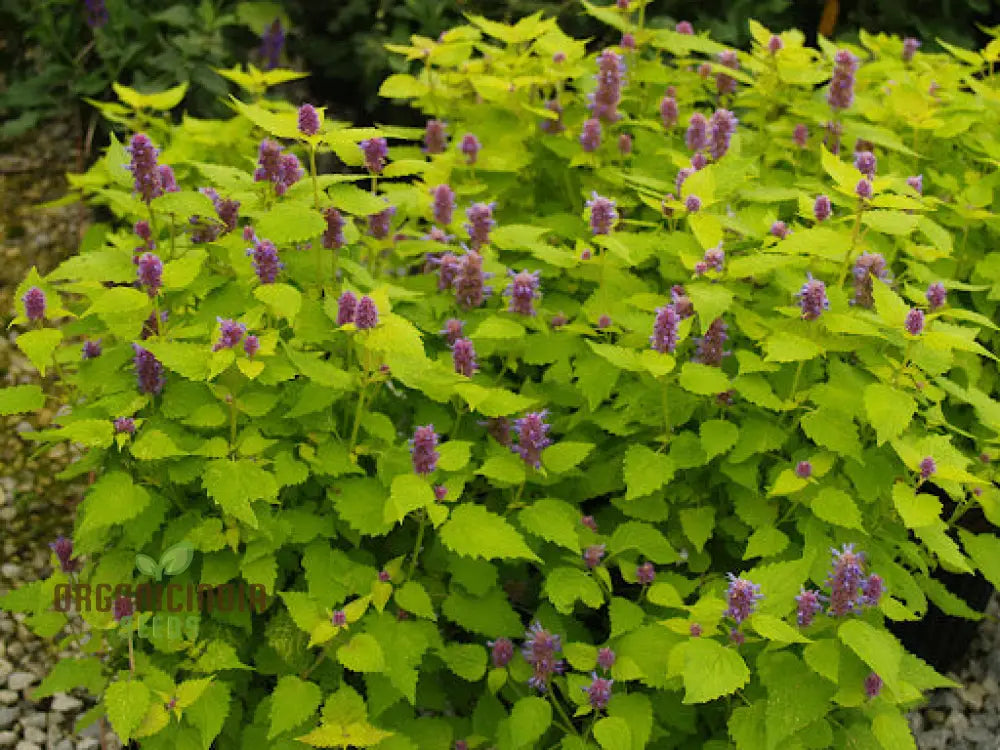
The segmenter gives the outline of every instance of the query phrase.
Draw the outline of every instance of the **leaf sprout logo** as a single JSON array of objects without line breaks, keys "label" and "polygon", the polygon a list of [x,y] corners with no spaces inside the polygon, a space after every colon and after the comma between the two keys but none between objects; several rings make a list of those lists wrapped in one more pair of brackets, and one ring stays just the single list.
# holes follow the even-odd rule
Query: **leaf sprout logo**
[{"label": "leaf sprout logo", "polygon": [[140,553],[135,556],[135,566],[140,573],[153,577],[158,582],[162,580],[164,574],[171,576],[179,575],[188,569],[193,559],[194,553],[194,546],[186,540],[173,545],[162,553],[158,562],[150,556]]}]

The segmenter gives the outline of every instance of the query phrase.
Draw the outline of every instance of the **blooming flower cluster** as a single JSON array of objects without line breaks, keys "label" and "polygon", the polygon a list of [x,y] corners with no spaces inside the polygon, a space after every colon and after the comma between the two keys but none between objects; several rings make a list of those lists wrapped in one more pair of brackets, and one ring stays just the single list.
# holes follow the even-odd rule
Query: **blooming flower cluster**
[{"label": "blooming flower cluster", "polygon": [[738,626],[752,615],[763,596],[760,591],[760,586],[742,577],[736,577],[733,573],[728,573],[729,585],[727,589],[727,608],[723,614],[734,620]]},{"label": "blooming flower cluster", "polygon": [[25,316],[29,321],[36,321],[40,320],[44,317],[46,308],[46,298],[43,290],[36,286],[28,289],[22,297],[22,301],[24,306]]},{"label": "blooming flower cluster", "polygon": [[255,272],[262,284],[273,284],[284,265],[280,260],[277,250],[273,243],[268,240],[255,239],[254,247],[246,251],[247,255],[252,257],[252,261]]},{"label": "blooming flower cluster", "polygon": [[496,206],[495,202],[486,203],[480,202],[474,204],[467,209],[466,214],[468,221],[464,226],[470,237],[470,246],[477,251],[481,246],[489,243],[489,232],[497,224],[493,218],[493,211]]},{"label": "blooming flower cluster", "polygon": [[580,138],[580,142],[585,152],[593,152],[597,150],[601,143],[602,131],[601,121],[597,117],[588,119],[583,123]]},{"label": "blooming flower cluster", "polygon": [[424,152],[428,154],[437,154],[444,153],[447,147],[447,142],[446,123],[436,119],[432,119],[427,121],[425,128],[424,139]]},{"label": "blooming flower cluster", "polygon": [[598,195],[595,190],[592,194],[592,198],[585,203],[590,212],[590,227],[593,234],[598,235],[610,234],[619,217],[616,208],[616,202],[607,198]]},{"label": "blooming flower cluster", "polygon": [[133,344],[134,357],[133,363],[140,393],[146,394],[157,395],[162,392],[165,382],[162,365],[152,353],[136,344]]},{"label": "blooming flower cluster", "polygon": [[[736,80],[731,76],[722,72],[716,73],[716,86],[717,90],[720,95],[726,95],[735,93],[737,86]],[[739,70],[739,62],[737,54],[734,50],[724,50],[718,54],[719,63],[723,66],[735,70]]]},{"label": "blooming flower cluster", "polygon": [[159,257],[152,253],[146,252],[138,258],[137,269],[138,281],[146,290],[149,297],[154,298],[162,287],[162,281],[163,265]]},{"label": "blooming flower cluster", "polygon": [[656,309],[656,315],[653,332],[649,339],[651,348],[662,353],[673,353],[678,343],[678,330],[681,318],[674,305],[667,305]]},{"label": "blooming flower cluster", "polygon": [[721,159],[729,149],[731,137],[735,132],[739,122],[732,112],[726,109],[718,109],[713,114],[708,123],[708,149],[714,161]]},{"label": "blooming flower cluster", "polygon": [[728,327],[721,318],[716,318],[709,326],[703,336],[697,339],[697,351],[693,359],[696,362],[712,366],[721,366],[722,359],[731,353],[724,350],[724,344],[728,337],[727,333]]},{"label": "blooming flower cluster", "polygon": [[608,123],[617,121],[621,116],[617,109],[621,99],[621,92],[625,70],[625,65],[622,56],[609,49],[604,49],[597,58],[598,72],[596,76],[597,84],[596,90],[589,97],[589,108],[593,116],[601,121]]},{"label": "blooming flower cluster", "polygon": [[823,311],[829,309],[830,304],[827,296],[824,282],[813,278],[810,272],[807,280],[797,294],[802,313],[800,317],[804,320],[815,320],[820,317]]},{"label": "blooming flower cluster", "polygon": [[132,138],[129,145],[126,149],[131,158],[129,167],[134,179],[134,188],[141,198],[147,203],[167,192],[177,192],[178,188],[172,169],[165,165],[160,165],[156,162],[160,151],[154,147],[151,140],[143,133],[135,133]]},{"label": "blooming flower cluster", "polygon": [[511,281],[505,290],[505,295],[510,297],[508,312],[535,317],[537,313],[533,305],[534,300],[542,297],[539,289],[540,277],[540,271],[529,272],[525,270],[518,273],[508,272],[511,277]]},{"label": "blooming flower cluster", "polygon": [[476,352],[472,341],[467,338],[457,338],[452,345],[453,366],[456,373],[470,377],[479,369],[476,359]]},{"label": "blooming flower cluster", "polygon": [[826,582],[830,590],[827,614],[833,617],[841,617],[861,611],[862,606],[872,607],[877,605],[881,598],[884,588],[882,579],[878,575],[872,574],[866,577],[863,568],[865,556],[863,552],[854,552],[854,544],[844,544],[841,549],[832,549],[833,563]]},{"label": "blooming flower cluster", "polygon": [[482,147],[481,143],[477,137],[473,134],[467,132],[462,138],[460,142],[459,149],[466,157],[466,164],[470,166],[475,165],[478,159],[478,155]]},{"label": "blooming flower cluster", "polygon": [[412,462],[415,474],[425,476],[431,474],[436,468],[440,454],[436,449],[439,439],[432,424],[415,428],[414,437],[410,441]]},{"label": "blooming flower cluster", "polygon": [[483,271],[483,256],[475,250],[469,250],[457,260],[457,271],[454,278],[454,287],[458,304],[465,309],[470,309],[482,306],[486,298],[492,294],[492,288],[485,285],[485,280],[493,275]]},{"label": "blooming flower cluster", "polygon": [[363,140],[359,145],[364,157],[365,167],[374,174],[380,174],[383,170],[385,166],[388,152],[387,142],[385,138],[378,137]]},{"label": "blooming flower cluster", "polygon": [[562,674],[565,669],[565,662],[556,656],[561,650],[561,639],[559,635],[551,633],[542,627],[541,623],[536,621],[525,634],[526,640],[521,650],[526,662],[532,667],[532,675],[528,681],[529,686],[535,689],[540,693],[546,693],[552,676]]},{"label": "blooming flower cluster", "polygon": [[299,131],[306,136],[314,136],[319,132],[320,126],[320,119],[319,114],[313,105],[306,103],[300,106],[297,115],[297,122]]},{"label": "blooming flower cluster", "polygon": [[345,238],[343,232],[346,222],[341,213],[335,208],[331,206],[324,210],[323,216],[326,223],[326,227],[322,236],[322,244],[325,249],[338,249],[344,246],[345,242]]},{"label": "blooming flower cluster", "polygon": [[832,109],[839,110],[850,108],[853,103],[855,78],[858,67],[858,60],[850,51],[841,49],[837,52],[834,59],[835,65],[828,95],[827,100]]},{"label": "blooming flower cluster", "polygon": [[220,326],[220,335],[218,340],[213,346],[212,351],[215,352],[224,349],[233,349],[243,338],[247,329],[245,324],[239,323],[231,319],[224,319],[220,317],[216,319]]},{"label": "blooming flower cluster", "polygon": [[432,205],[434,221],[441,226],[448,226],[452,221],[453,212],[455,207],[455,193],[448,184],[441,184],[431,190],[433,201]]},{"label": "blooming flower cluster", "polygon": [[541,451],[553,443],[547,435],[550,429],[550,425],[544,422],[548,415],[548,410],[541,411],[529,413],[525,417],[515,420],[514,424],[518,439],[518,444],[511,449],[520,455],[523,461],[537,469],[541,466]]},{"label": "blooming flower cluster", "polygon": [[301,167],[298,159],[293,153],[285,153],[283,147],[278,143],[269,139],[263,139],[259,145],[257,166],[254,173],[254,181],[259,182],[268,182],[272,183],[276,195],[283,196],[289,187],[294,184],[304,176],[304,171]]}]

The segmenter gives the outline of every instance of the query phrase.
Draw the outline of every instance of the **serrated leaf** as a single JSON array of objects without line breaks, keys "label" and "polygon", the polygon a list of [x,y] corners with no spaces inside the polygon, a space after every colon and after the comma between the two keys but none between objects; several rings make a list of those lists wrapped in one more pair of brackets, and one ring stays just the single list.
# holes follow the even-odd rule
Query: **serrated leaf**
[{"label": "serrated leaf", "polygon": [[531,696],[521,698],[515,703],[508,719],[511,739],[515,748],[521,748],[533,746],[542,736],[552,723],[552,709],[550,704],[542,698]]},{"label": "serrated leaf", "polygon": [[489,511],[482,506],[473,504],[463,504],[454,509],[450,518],[440,529],[440,538],[445,547],[460,555],[489,559],[508,559],[517,558],[539,561],[538,557],[531,551],[520,534],[502,517]]},{"label": "serrated leaf", "polygon": [[351,638],[350,642],[337,649],[337,659],[347,668],[356,672],[382,672],[386,666],[385,656],[379,643],[373,636],[366,633],[359,633]]},{"label": "serrated leaf", "polygon": [[809,360],[821,354],[823,349],[814,342],[803,337],[788,333],[781,333],[769,337],[765,343],[766,354],[765,361],[772,362],[788,362]]},{"label": "serrated leaf", "polygon": [[233,461],[222,459],[209,462],[202,476],[202,483],[208,493],[221,507],[225,512],[254,528],[258,527],[258,522],[250,503],[257,500],[270,500],[276,498],[278,489],[274,476],[250,460],[241,460]]},{"label": "serrated leaf", "polygon": [[32,412],[36,411],[44,406],[45,398],[40,386],[33,384],[19,385],[0,389],[0,416]]},{"label": "serrated leaf", "polygon": [[271,695],[270,727],[267,736],[269,740],[297,726],[314,714],[322,700],[322,694],[318,685],[293,675],[286,675],[281,678]]},{"label": "serrated leaf", "polygon": [[700,439],[702,448],[709,460],[726,452],[736,444],[739,434],[737,426],[730,422],[720,419],[703,421],[699,428]]},{"label": "serrated leaf", "polygon": [[48,328],[43,328],[24,332],[18,335],[15,342],[17,346],[28,358],[37,370],[44,376],[48,367],[52,364],[54,352],[62,340],[63,335],[61,330]]},{"label": "serrated leaf", "polygon": [[830,523],[848,528],[862,530],[862,520],[860,512],[854,500],[845,491],[835,488],[825,486],[812,501],[811,508],[814,514],[821,519]]},{"label": "serrated leaf", "polygon": [[423,585],[413,580],[406,582],[392,593],[396,602],[402,609],[412,613],[419,617],[434,620],[436,615],[431,599]]},{"label": "serrated leaf", "polygon": [[641,444],[632,444],[625,454],[623,471],[627,489],[626,499],[631,500],[648,495],[662,486],[672,478],[674,473],[673,464],[667,456],[656,452]]},{"label": "serrated leaf", "polygon": [[730,387],[730,380],[720,368],[693,362],[687,362],[682,366],[679,378],[679,384],[687,391],[700,395],[715,395],[727,391]]},{"label": "serrated leaf", "polygon": [[281,283],[276,283],[258,286],[254,291],[254,297],[267,304],[273,313],[290,321],[294,320],[301,309],[302,299],[301,292],[287,284]]},{"label": "serrated leaf", "polygon": [[683,643],[675,648],[683,649],[682,675],[685,689],[684,704],[704,703],[734,692],[745,685],[749,681],[750,673],[743,659],[735,649],[725,647],[713,640],[705,638],[696,638]]},{"label": "serrated leaf", "polygon": [[894,505],[907,528],[917,528],[930,526],[939,522],[942,510],[942,503],[937,497],[927,494],[917,494],[912,487],[901,482],[894,483],[892,495]]},{"label": "serrated leaf", "polygon": [[404,474],[393,478],[389,500],[385,505],[383,521],[400,523],[411,511],[434,504],[435,499],[432,487],[427,480],[419,476],[411,474]]},{"label": "serrated leaf", "polygon": [[997,588],[1000,588],[1000,540],[992,534],[974,534],[960,528],[959,533],[964,547],[966,551],[985,578]]},{"label": "serrated leaf", "polygon": [[542,451],[542,462],[546,469],[556,474],[565,472],[575,467],[585,459],[594,448],[594,444],[581,442],[561,441],[546,448]]},{"label": "serrated leaf", "polygon": [[104,695],[104,704],[107,710],[108,719],[116,733],[123,741],[127,741],[140,725],[150,703],[151,697],[148,687],[142,682],[137,680],[127,681],[120,680],[109,685]]},{"label": "serrated leaf", "polygon": [[624,718],[608,716],[597,721],[593,727],[594,737],[603,750],[632,750],[632,737],[628,722]]},{"label": "serrated leaf", "polygon": [[90,489],[83,504],[83,517],[79,527],[79,533],[93,532],[117,524],[123,524],[139,515],[150,503],[150,494],[143,487],[136,485],[128,475],[119,470],[105,474]]},{"label": "serrated leaf", "polygon": [[869,421],[877,432],[877,443],[880,447],[888,440],[898,437],[908,426],[917,408],[915,400],[904,392],[890,386],[875,382],[866,387],[864,393],[864,404]]},{"label": "serrated leaf", "polygon": [[703,549],[704,545],[711,536],[715,525],[715,509],[711,507],[703,507],[699,508],[685,508],[680,511],[680,521],[685,534],[699,552]]},{"label": "serrated leaf", "polygon": [[321,214],[313,208],[302,204],[289,202],[277,205],[257,220],[255,230],[258,236],[269,240],[278,245],[302,243],[319,236],[325,231],[326,223]]},{"label": "serrated leaf", "polygon": [[852,618],[842,623],[838,630],[838,638],[877,674],[881,677],[890,689],[896,688],[903,651],[899,643],[886,631],[877,629],[866,622]]},{"label": "serrated leaf", "polygon": [[544,592],[559,613],[566,614],[571,612],[576,602],[580,601],[591,608],[598,608],[603,604],[604,600],[603,592],[595,579],[580,569],[567,567],[557,567],[550,572],[545,581]]},{"label": "serrated leaf", "polygon": [[552,498],[543,498],[521,511],[518,516],[518,521],[525,530],[541,538],[566,548],[576,553],[580,551],[578,531],[579,521],[579,513],[575,508],[564,501]]},{"label": "serrated leaf", "polygon": [[486,674],[487,661],[487,652],[481,645],[449,643],[442,652],[442,656],[449,669],[461,678],[470,682],[477,682]]}]

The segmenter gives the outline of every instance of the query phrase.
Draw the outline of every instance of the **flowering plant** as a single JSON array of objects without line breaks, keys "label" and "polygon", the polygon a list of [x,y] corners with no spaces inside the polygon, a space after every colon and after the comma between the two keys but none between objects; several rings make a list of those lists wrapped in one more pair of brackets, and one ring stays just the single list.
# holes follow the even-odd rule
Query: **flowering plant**
[{"label": "flowering plant", "polygon": [[[930,600],[949,613],[978,616],[929,575],[936,567],[999,578],[1000,538],[957,528],[972,508],[1000,523],[1000,491],[993,481],[1000,429],[995,348],[1000,266],[988,250],[996,178],[984,172],[1000,107],[980,53],[909,54],[900,39],[862,34],[863,47],[806,49],[798,32],[775,34],[752,22],[753,50],[727,50],[685,24],[672,31],[644,27],[641,0],[585,9],[624,34],[621,47],[591,53],[538,14],[508,26],[470,15],[468,24],[397,50],[420,68],[385,80],[381,93],[422,109],[428,128],[350,127],[313,108],[235,99],[229,121],[150,121],[73,184],[120,220],[92,231],[80,253],[43,278],[34,272],[18,290],[26,302],[18,344],[72,407],[57,429],[30,435],[41,442],[77,441],[91,450],[69,473],[99,472],[54,576],[5,597],[39,633],[59,635],[67,615],[51,611],[52,588],[68,580],[97,584],[131,581],[134,553],[187,541],[202,554],[178,579],[208,586],[236,578],[265,588],[270,606],[245,616],[203,611],[195,640],[152,639],[128,660],[109,613],[81,611],[93,634],[83,659],[60,663],[40,692],[83,685],[97,692],[116,732],[150,747],[556,747],[912,747],[903,711],[947,680],[902,647],[886,626],[922,617]],[[3,411],[35,410],[47,397],[36,386],[0,390]],[[315,155],[333,151],[345,171],[318,175]]]}]

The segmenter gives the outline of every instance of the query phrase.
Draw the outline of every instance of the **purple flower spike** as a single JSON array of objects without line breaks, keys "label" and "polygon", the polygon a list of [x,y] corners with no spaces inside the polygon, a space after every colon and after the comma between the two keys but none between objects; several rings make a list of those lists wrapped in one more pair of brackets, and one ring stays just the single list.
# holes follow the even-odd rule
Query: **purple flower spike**
[{"label": "purple flower spike", "polygon": [[476,352],[472,341],[467,338],[459,338],[454,343],[452,347],[453,363],[455,372],[469,378],[479,369],[476,359]]},{"label": "purple flower spike", "polygon": [[709,139],[708,148],[713,160],[717,161],[728,152],[732,135],[735,133],[738,123],[737,119],[732,112],[726,109],[718,109],[713,114],[708,123],[709,131]]},{"label": "purple flower spike", "polygon": [[679,117],[678,105],[676,99],[671,96],[665,96],[660,103],[659,110],[664,129],[670,130],[677,124]]},{"label": "purple flower spike", "polygon": [[385,138],[378,137],[364,140],[359,144],[364,156],[365,165],[369,171],[375,174],[380,174],[385,167],[388,151],[387,142]]},{"label": "purple flower spike", "polygon": [[652,334],[649,339],[651,348],[661,353],[671,353],[675,351],[678,340],[678,330],[681,318],[673,304],[656,308],[656,317]]},{"label": "purple flower spike", "polygon": [[451,223],[455,204],[455,194],[448,184],[442,184],[432,189],[431,194],[433,197],[433,211],[434,221],[441,226],[446,226]]},{"label": "purple flower spike", "polygon": [[799,461],[795,468],[795,473],[799,478],[806,479],[812,476],[813,467],[809,461]]},{"label": "purple flower spike", "polygon": [[[721,95],[734,94],[737,88],[737,83],[735,79],[729,75],[724,73],[716,73],[716,85],[718,93]],[[735,70],[739,70],[739,63],[737,53],[733,50],[724,50],[718,54],[718,60],[722,66]]]},{"label": "purple flower spike", "polygon": [[689,633],[691,636],[696,638],[701,636],[703,633],[703,628],[699,623],[695,622],[690,625],[689,629]]},{"label": "purple flower spike", "polygon": [[543,422],[549,413],[546,409],[539,412],[528,413],[525,417],[515,420],[515,426],[518,437],[518,445],[511,448],[519,454],[524,462],[538,469],[541,465],[541,451],[553,443],[547,436],[551,426]]},{"label": "purple flower spike", "polygon": [[701,152],[696,152],[691,158],[691,167],[696,171],[703,169],[707,165],[708,161],[706,155]]},{"label": "purple flower spike", "polygon": [[272,182],[276,195],[282,196],[290,186],[299,180],[305,174],[294,154],[284,153],[281,145],[269,139],[263,139],[259,146],[257,167],[254,173],[254,180],[258,182]]},{"label": "purple flower spike", "polygon": [[703,261],[708,269],[710,268],[718,272],[722,272],[724,267],[725,258],[725,254],[721,247],[710,249],[704,252]]},{"label": "purple flower spike", "polygon": [[334,627],[342,627],[346,626],[347,622],[346,614],[344,610],[340,609],[333,612],[332,616],[331,621]]},{"label": "purple flower spike", "polygon": [[130,417],[121,417],[115,419],[113,423],[114,432],[117,434],[134,434],[136,427],[134,419]]},{"label": "purple flower spike", "polygon": [[151,352],[133,343],[134,356],[133,361],[140,393],[158,395],[162,390],[165,384],[162,365]]},{"label": "purple flower spike", "polygon": [[458,260],[458,272],[455,278],[454,285],[458,304],[465,309],[479,308],[492,292],[490,287],[485,286],[485,281],[490,275],[482,270],[483,256],[475,250],[470,250]]},{"label": "purple flower spike", "polygon": [[493,218],[493,212],[496,202],[486,203],[475,203],[467,209],[466,214],[468,221],[464,226],[470,236],[470,243],[473,249],[478,250],[481,246],[489,243],[489,232],[497,224]]},{"label": "purple flower spike", "polygon": [[248,335],[244,341],[244,350],[248,357],[253,358],[258,351],[260,346],[259,339],[256,335]]},{"label": "purple flower spike", "polygon": [[458,257],[451,253],[446,253],[436,260],[438,267],[439,275],[438,290],[442,291],[454,288],[456,279],[461,265]]},{"label": "purple flower spike", "polygon": [[313,105],[306,103],[301,106],[298,111],[298,128],[300,132],[307,136],[314,136],[319,132],[320,124],[319,114]]},{"label": "purple flower spike", "polygon": [[862,582],[863,574],[862,565],[864,561],[864,554],[860,552],[855,554],[853,544],[844,544],[841,550],[833,549],[833,566],[827,581],[830,591],[828,614],[834,617],[842,617],[860,609],[859,592]]},{"label": "purple flower spike", "polygon": [[796,145],[804,149],[808,143],[808,127],[804,124],[800,123],[795,126],[793,133],[793,139]]},{"label": "purple flower spike", "polygon": [[778,220],[773,223],[770,229],[772,235],[781,239],[785,238],[790,233],[785,222]]},{"label": "purple flower spike", "polygon": [[934,282],[929,285],[925,295],[932,311],[936,310],[944,306],[947,300],[947,292],[945,286],[940,282]]},{"label": "purple flower spike", "polygon": [[265,30],[261,38],[261,46],[259,50],[259,54],[264,60],[264,64],[265,70],[272,70],[280,65],[280,57],[285,41],[285,34],[279,19],[275,19]]},{"label": "purple flower spike", "polygon": [[424,136],[424,152],[428,154],[438,154],[442,153],[446,150],[447,144],[446,123],[436,119],[427,120]]},{"label": "purple flower spike", "polygon": [[597,660],[600,667],[605,673],[610,672],[616,661],[616,653],[610,648],[604,647],[598,650],[598,655]]},{"label": "purple flower spike", "polygon": [[624,77],[625,65],[622,56],[609,49],[604,49],[597,58],[598,67],[597,82],[597,87],[591,96],[588,107],[595,118],[607,123],[616,122],[621,116],[617,109],[621,99],[621,91]]},{"label": "purple flower spike", "polygon": [[636,575],[638,583],[645,585],[651,585],[655,580],[656,572],[653,564],[647,561],[647,562],[640,564],[637,568]]},{"label": "purple flower spike", "polygon": [[36,321],[44,318],[46,307],[46,298],[44,292],[39,287],[35,286],[27,290],[22,298],[26,318],[31,321]]},{"label": "purple flower spike", "polygon": [[870,151],[861,151],[855,154],[854,166],[870,180],[874,180],[877,167],[877,160],[874,154]]},{"label": "purple flower spike", "polygon": [[548,688],[549,682],[553,674],[562,674],[565,668],[564,661],[555,657],[561,650],[561,638],[545,629],[536,621],[526,633],[522,653],[526,661],[532,668],[533,675],[528,681],[529,686],[544,694]]},{"label": "purple flower spike", "polygon": [[374,301],[367,295],[361,297],[358,302],[354,322],[359,330],[371,329],[377,326],[379,321],[378,310]]},{"label": "purple flower spike", "polygon": [[487,645],[491,648],[491,660],[494,667],[499,668],[505,667],[513,657],[514,647],[509,638],[501,637],[493,641],[489,641]]},{"label": "purple flower spike", "polygon": [[824,282],[813,278],[811,274],[807,274],[809,278],[797,294],[802,312],[801,319],[806,320],[815,320],[820,317],[823,311],[829,309],[829,303]]},{"label": "purple flower spike", "polygon": [[717,318],[711,323],[703,336],[697,340],[698,348],[692,361],[712,366],[721,366],[722,360],[725,356],[729,356],[730,352],[724,351],[724,343],[728,339],[727,326],[721,318]]},{"label": "purple flower spike", "polygon": [[873,279],[877,278],[886,281],[890,279],[890,275],[888,271],[884,257],[878,253],[869,253],[865,252],[856,260],[852,273],[855,285],[855,294],[852,304],[870,308],[874,306],[873,289]]},{"label": "purple flower spike", "polygon": [[147,204],[154,198],[161,196],[164,191],[161,174],[157,162],[159,151],[153,145],[150,139],[144,133],[135,133],[132,138],[126,150],[130,155],[131,159],[129,167],[134,179],[134,189]]},{"label": "purple flower spike", "polygon": [[89,28],[94,29],[101,28],[107,24],[110,19],[104,0],[84,0],[85,8],[85,20]]},{"label": "purple flower spike", "polygon": [[596,710],[602,710],[606,708],[611,696],[612,679],[599,677],[596,672],[592,672],[592,683],[588,686],[582,688],[587,694],[590,705]]},{"label": "purple flower spike", "polygon": [[162,262],[156,255],[147,252],[139,257],[137,273],[140,284],[145,287],[149,298],[154,298],[162,287],[162,278],[163,266]]},{"label": "purple flower spike", "polygon": [[903,40],[903,47],[902,60],[905,62],[910,62],[921,45],[921,43],[917,38],[908,37]]},{"label": "purple flower spike", "polygon": [[857,184],[855,191],[857,195],[861,200],[866,201],[870,200],[873,194],[872,184],[868,179],[862,178]]},{"label": "purple flower spike", "polygon": [[114,620],[120,623],[123,619],[130,618],[134,613],[134,604],[133,600],[125,596],[120,596],[115,599],[112,607]]},{"label": "purple flower spike", "polygon": [[592,199],[586,202],[586,206],[590,209],[590,227],[593,234],[598,235],[610,234],[619,217],[616,208],[616,202],[592,192]]},{"label": "purple flower spike", "polygon": [[396,211],[396,206],[389,206],[383,210],[368,217],[369,234],[377,239],[384,239],[388,237],[391,230],[391,223]]},{"label": "purple flower spike", "polygon": [[705,148],[709,144],[708,125],[708,120],[700,113],[696,112],[691,115],[685,137],[685,144],[690,151],[699,151]]},{"label": "purple flower spike", "polygon": [[702,205],[701,199],[695,195],[689,195],[685,201],[685,207],[688,213],[697,213],[701,209]]},{"label": "purple flower spike", "polygon": [[923,189],[923,182],[922,175],[918,175],[912,176],[906,178],[907,185],[911,187],[915,192],[922,195]]},{"label": "purple flower spike", "polygon": [[240,343],[246,331],[246,326],[231,319],[216,318],[220,326],[220,335],[219,339],[213,346],[212,351],[215,352],[225,349],[231,349]]},{"label": "purple flower spike", "polygon": [[691,23],[687,21],[681,21],[676,24],[675,28],[675,32],[679,34],[688,35],[693,35],[694,33],[693,27]]},{"label": "purple flower spike", "polygon": [[602,314],[599,318],[597,324],[597,328],[602,330],[607,328],[611,326],[612,320],[608,314]]},{"label": "purple flower spike", "polygon": [[99,357],[102,352],[101,339],[95,340],[88,340],[84,342],[81,356],[83,360],[93,359]]},{"label": "purple flower spike", "polygon": [[815,590],[800,588],[800,594],[795,597],[797,605],[797,622],[800,627],[807,627],[812,624],[814,617],[822,610],[821,598],[821,594]]},{"label": "purple flower spike", "polygon": [[445,326],[440,332],[446,339],[449,345],[454,345],[457,340],[462,337],[464,326],[463,320],[452,318],[446,321]]},{"label": "purple flower spike", "polygon": [[936,472],[936,462],[932,457],[928,456],[920,461],[919,467],[921,480],[926,480]]},{"label": "purple flower spike", "polygon": [[345,238],[343,232],[346,222],[341,213],[335,208],[331,206],[324,210],[324,218],[326,222],[326,226],[322,238],[322,244],[325,249],[338,249],[344,246],[345,242]]},{"label": "purple flower spike", "polygon": [[416,474],[426,476],[434,472],[440,455],[435,449],[438,443],[438,437],[434,430],[433,424],[415,428],[414,436],[410,442],[412,463]]},{"label": "purple flower spike", "polygon": [[627,32],[622,35],[620,46],[625,49],[634,50],[636,47],[636,43],[634,35]]},{"label": "purple flower spike", "polygon": [[758,602],[764,597],[760,592],[760,586],[744,578],[738,578],[729,572],[727,576],[730,582],[727,591],[727,608],[724,615],[732,618],[738,625],[750,617],[755,610]]},{"label": "purple flower spike", "polygon": [[920,335],[923,331],[925,323],[925,315],[923,311],[917,308],[912,308],[907,314],[904,323],[906,331],[911,335],[916,336]]},{"label": "purple flower spike", "polygon": [[881,693],[883,686],[883,681],[881,677],[873,671],[864,679],[864,688],[866,696],[870,699],[877,697]]},{"label": "purple flower spike", "polygon": [[510,271],[511,281],[505,290],[505,295],[510,297],[508,312],[535,317],[537,313],[533,306],[534,300],[542,297],[539,288],[539,271],[532,272],[524,271],[517,273]]},{"label": "purple flower spike", "polygon": [[49,546],[56,555],[60,565],[62,572],[69,573],[77,572],[80,568],[80,561],[73,557],[73,541],[61,535],[53,542],[49,543]]},{"label": "purple flower spike", "polygon": [[466,164],[470,166],[475,165],[478,159],[478,155],[482,147],[478,138],[470,133],[466,133],[462,138],[460,142],[459,148],[466,158]]},{"label": "purple flower spike", "polygon": [[874,607],[878,605],[884,592],[884,582],[882,578],[876,574],[871,574],[862,584],[861,604],[870,607]]},{"label": "purple flower spike", "polygon": [[583,123],[580,138],[580,142],[585,152],[593,152],[597,150],[601,142],[602,130],[601,121],[597,118],[590,118]]},{"label": "purple flower spike", "polygon": [[345,290],[338,299],[338,303],[337,325],[341,326],[354,322],[358,303],[356,295],[349,290]]},{"label": "purple flower spike", "polygon": [[598,528],[596,521],[592,515],[585,515],[580,518],[580,523],[597,534]]},{"label": "purple flower spike", "polygon": [[[678,195],[681,193],[681,188],[688,177],[695,173],[696,169],[692,168],[684,168],[680,169],[675,180],[675,188]],[[667,197],[672,199],[672,195]]]},{"label": "purple flower spike", "polygon": [[771,54],[774,55],[783,48],[783,42],[780,37],[776,35],[772,35],[768,42],[768,49]]},{"label": "purple flower spike", "polygon": [[173,171],[171,167],[167,165],[160,165],[158,169],[164,193],[179,192],[179,188]]},{"label": "purple flower spike", "polygon": [[246,253],[251,256],[255,272],[262,284],[274,284],[279,273],[284,266],[280,261],[277,249],[269,240],[257,240],[253,248]]},{"label": "purple flower spike", "polygon": [[855,74],[858,68],[858,60],[853,54],[846,50],[839,50],[835,56],[835,65],[828,95],[827,100],[832,109],[841,110],[849,108],[853,104],[854,93]]},{"label": "purple flower spike", "polygon": [[605,554],[606,548],[605,544],[600,544],[596,545],[592,545],[587,547],[582,554],[583,559],[588,568],[592,569],[597,567],[600,563]]}]

